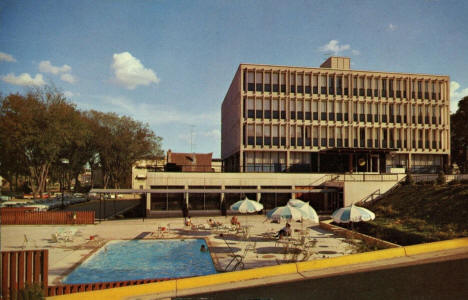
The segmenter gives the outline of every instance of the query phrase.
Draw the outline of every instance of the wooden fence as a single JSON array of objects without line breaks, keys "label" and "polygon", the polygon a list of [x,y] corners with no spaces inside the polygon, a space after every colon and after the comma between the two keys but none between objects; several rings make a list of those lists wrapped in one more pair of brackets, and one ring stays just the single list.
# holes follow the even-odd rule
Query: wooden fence
[{"label": "wooden fence", "polygon": [[95,220],[95,211],[75,211],[77,212],[70,211],[62,212],[64,211],[54,212],[48,211],[44,212],[16,211],[1,210],[1,225],[22,225],[67,224],[94,224]]},{"label": "wooden fence", "polygon": [[48,282],[48,250],[28,250],[26,251],[9,251],[1,252],[1,272],[0,276],[1,288],[1,293],[2,299],[11,299],[11,295],[15,292],[25,287],[26,284],[38,284],[43,288],[44,292],[47,292]]},{"label": "wooden fence", "polygon": [[163,281],[172,280],[172,278],[161,278],[157,279],[152,279],[134,280],[124,281],[110,282],[106,282],[83,284],[69,284],[53,286],[48,287],[46,296],[64,295],[66,294],[98,290],[128,286]]}]

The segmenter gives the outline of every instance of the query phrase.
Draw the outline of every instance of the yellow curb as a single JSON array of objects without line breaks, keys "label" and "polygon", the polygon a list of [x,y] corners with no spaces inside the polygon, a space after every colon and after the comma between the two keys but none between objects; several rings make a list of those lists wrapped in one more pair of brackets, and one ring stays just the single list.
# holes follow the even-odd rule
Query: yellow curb
[{"label": "yellow curb", "polygon": [[407,256],[409,256],[437,251],[448,250],[457,248],[468,247],[468,238],[461,238],[459,239],[441,241],[428,243],[409,246],[405,246],[405,251]]},{"label": "yellow curb", "polygon": [[308,271],[328,268],[354,264],[372,261],[401,257],[405,257],[405,252],[403,247],[399,247],[397,248],[393,248],[363,253],[349,255],[318,260],[297,263],[298,272],[303,272]]}]

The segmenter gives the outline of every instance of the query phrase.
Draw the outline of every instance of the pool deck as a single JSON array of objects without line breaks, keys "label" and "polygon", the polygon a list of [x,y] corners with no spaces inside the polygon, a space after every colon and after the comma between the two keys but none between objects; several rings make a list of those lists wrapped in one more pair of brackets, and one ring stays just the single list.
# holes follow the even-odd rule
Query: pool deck
[{"label": "pool deck", "polygon": [[[49,249],[49,284],[60,284],[60,280],[78,265],[107,242],[112,240],[176,238],[201,238],[205,239],[209,247],[217,271],[223,271],[232,259],[232,253],[242,256],[242,261],[245,269],[276,265],[295,261],[312,260],[323,258],[340,256],[356,252],[355,247],[347,240],[306,221],[302,223],[292,222],[293,240],[280,242],[272,236],[286,224],[283,220],[281,224],[272,223],[261,215],[239,216],[239,221],[249,229],[247,236],[228,229],[209,228],[207,221],[210,217],[193,217],[191,222],[197,225],[206,225],[206,229],[193,230],[183,225],[183,218],[115,220],[89,225],[7,225],[1,226],[1,250]],[[53,242],[51,237],[54,233],[67,231],[75,227],[76,233],[72,236],[73,241],[66,241]],[[300,232],[307,233],[307,239],[316,242],[305,245],[300,244]],[[231,217],[211,217],[215,221],[228,225]],[[27,236],[28,242],[26,243],[23,235]],[[162,226],[166,230],[159,230]],[[233,266],[235,261],[228,270]]]}]

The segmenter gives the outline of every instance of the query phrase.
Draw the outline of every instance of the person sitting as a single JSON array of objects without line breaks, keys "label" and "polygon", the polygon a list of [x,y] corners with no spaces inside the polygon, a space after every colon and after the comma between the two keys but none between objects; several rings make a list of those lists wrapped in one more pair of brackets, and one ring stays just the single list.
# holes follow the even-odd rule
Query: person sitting
[{"label": "person sitting", "polygon": [[191,220],[190,216],[187,216],[184,221],[185,226],[189,226],[192,227],[193,225],[192,221]]},{"label": "person sitting", "polygon": [[239,227],[240,226],[240,222],[238,221],[237,216],[233,216],[231,219],[231,224],[237,226],[235,227]]},{"label": "person sitting", "polygon": [[285,227],[282,228],[278,233],[276,237],[278,237],[280,239],[285,236],[291,236],[291,225],[288,223],[286,223]]},{"label": "person sitting", "polygon": [[221,225],[222,225],[222,223],[217,221],[215,221],[210,218],[208,221],[209,225],[212,227],[217,227]]},{"label": "person sitting", "polygon": [[206,245],[201,245],[200,251],[203,252],[207,252],[207,250],[205,246]]}]

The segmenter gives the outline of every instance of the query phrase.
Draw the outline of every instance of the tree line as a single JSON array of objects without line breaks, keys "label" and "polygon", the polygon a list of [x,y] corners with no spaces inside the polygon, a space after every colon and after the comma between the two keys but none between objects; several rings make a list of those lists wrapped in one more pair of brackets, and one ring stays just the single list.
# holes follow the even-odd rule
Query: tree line
[{"label": "tree line", "polygon": [[458,107],[457,111],[453,114],[451,114],[450,122],[451,130],[451,159],[452,163],[456,163],[460,169],[460,171],[464,173],[468,173],[468,96],[466,96],[458,102]]},{"label": "tree line", "polygon": [[103,188],[122,188],[131,186],[131,168],[136,161],[142,159],[154,159],[163,155],[161,148],[162,138],[156,135],[147,125],[126,116],[120,116],[114,113],[105,113],[93,110],[85,111],[80,110],[61,93],[52,87],[32,89],[25,94],[18,93],[0,97],[0,176],[7,180],[11,190],[22,190],[21,185],[26,183],[36,195],[45,192],[49,182],[59,183],[63,186],[68,185],[75,179],[75,190],[80,189],[78,177],[87,165],[94,172],[99,169],[103,177]]}]

